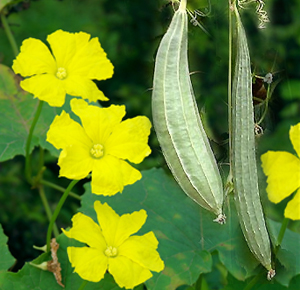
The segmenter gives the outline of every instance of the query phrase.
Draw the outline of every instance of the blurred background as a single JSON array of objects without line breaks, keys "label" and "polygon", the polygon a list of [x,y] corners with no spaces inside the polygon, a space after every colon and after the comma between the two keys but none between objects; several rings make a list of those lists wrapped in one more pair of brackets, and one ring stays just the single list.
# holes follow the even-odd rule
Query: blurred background
[{"label": "blurred background", "polygon": [[[151,120],[151,100],[152,80],[156,50],[163,35],[166,31],[171,20],[174,10],[172,3],[166,0],[143,1],[139,0],[26,0],[8,8],[6,18],[20,47],[23,40],[30,37],[37,38],[45,42],[47,35],[59,29],[71,32],[84,31],[99,39],[101,44],[115,68],[114,78],[96,83],[110,100],[100,105],[107,106],[111,104],[125,104],[127,109],[127,118],[146,114]],[[300,123],[300,0],[266,0],[265,7],[270,19],[265,30],[257,29],[258,21],[255,12],[255,4],[247,6],[241,12],[248,39],[253,70],[257,76],[265,76],[268,72],[273,74],[272,94],[266,117],[261,125],[265,134],[257,138],[258,168],[260,168],[259,156],[269,150],[284,150],[295,154],[288,136],[290,126]],[[204,32],[200,27],[189,24],[189,58],[191,77],[199,108],[204,114],[213,147],[225,179],[228,166],[227,140],[228,136],[227,120],[228,44],[228,0],[210,0],[210,6],[206,0],[188,0],[190,9],[198,9],[208,16],[196,18],[208,33]],[[40,246],[44,244],[48,222],[37,191],[30,189],[24,178],[24,157],[20,156],[0,164],[0,221],[9,240],[9,248],[18,261],[13,270],[19,269],[25,261],[31,260],[41,253],[32,248],[32,244]],[[153,129],[149,141],[153,153],[138,168],[142,170],[154,167],[166,167]],[[265,188],[265,178],[260,170],[261,193],[267,215],[274,220],[281,221],[287,200],[277,205],[268,203]],[[14,56],[2,26],[0,26],[0,62],[11,67]],[[80,202],[69,198],[58,219],[58,227],[68,227],[72,216],[77,210]],[[47,166],[46,179],[57,182],[58,168],[56,158],[46,154]],[[54,209],[61,194],[47,187],[47,196]],[[255,106],[256,119],[259,119],[263,108],[263,102]],[[300,222],[292,222],[289,228],[300,232]],[[80,194],[83,190],[83,182],[73,190]],[[67,186],[69,181],[62,178],[58,180],[61,186]]]}]

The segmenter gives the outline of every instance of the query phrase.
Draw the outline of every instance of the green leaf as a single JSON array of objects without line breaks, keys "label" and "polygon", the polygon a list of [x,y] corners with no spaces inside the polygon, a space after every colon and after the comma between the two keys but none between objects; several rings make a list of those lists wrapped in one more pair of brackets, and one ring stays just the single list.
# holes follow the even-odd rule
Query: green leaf
[{"label": "green leaf", "polygon": [[15,259],[14,258],[10,253],[7,246],[7,238],[3,232],[3,230],[1,224],[0,225],[0,265],[0,272],[8,270],[8,268],[12,266],[14,262]]},{"label": "green leaf", "polygon": [[280,85],[282,98],[286,99],[287,100],[291,100],[300,99],[300,80],[295,79],[291,79],[286,82],[284,82],[281,86]]},{"label": "green leaf", "polygon": [[[62,234],[57,240],[60,246],[57,253],[60,264],[61,262],[62,273],[62,283],[66,286],[64,288],[56,283],[53,273],[39,269],[27,263],[25,265],[18,273],[13,273],[9,272],[3,273],[0,272],[0,290],[29,290],[27,289],[36,290],[63,290],[61,289],[70,290],[77,290],[83,281],[76,273],[73,273],[73,269],[70,264],[67,255],[66,248],[69,246],[78,246],[82,244],[68,238]],[[88,282],[84,289],[85,290],[94,290],[98,289],[107,290],[117,290],[121,289],[116,284],[112,276],[108,274],[106,274],[104,279],[97,283]],[[45,261],[51,260],[50,254],[44,253],[32,262],[35,264],[39,264]]]},{"label": "green leaf", "polygon": [[[37,99],[33,99],[32,95],[22,90],[19,85],[20,78],[14,74],[12,70],[8,67],[0,64],[0,133],[1,137],[0,142],[0,161],[4,161],[12,158],[17,155],[25,155],[25,146],[29,130],[39,102]],[[59,151],[46,141],[46,134],[55,116],[61,113],[63,109],[67,112],[70,112],[70,107],[69,102],[71,97],[68,96],[63,107],[59,108],[51,107],[46,103],[44,104],[41,115],[35,128],[30,150],[39,145],[42,147],[49,150],[53,156],[58,156]]]},{"label": "green leaf", "polygon": [[[96,215],[93,206],[95,200],[108,203],[119,214],[129,213],[144,208],[148,214],[147,221],[138,234],[143,234],[152,230],[155,234],[159,241],[158,250],[166,266],[163,272],[154,274],[153,278],[146,282],[148,290],[156,290],[160,289],[173,290],[182,285],[191,285],[195,283],[201,273],[210,272],[212,267],[212,258],[210,253],[218,253],[219,258],[229,272],[233,276],[231,280],[244,280],[248,277],[246,283],[251,282],[253,273],[259,271],[266,290],[270,285],[261,271],[262,267],[254,269],[259,264],[248,249],[240,230],[235,212],[234,203],[230,203],[227,210],[228,214],[227,224],[223,225],[213,223],[214,214],[202,209],[188,198],[173,179],[161,169],[152,169],[143,172],[143,179],[131,186],[127,186],[122,194],[111,197],[98,196],[90,193],[90,182],[85,185],[86,191],[83,196],[80,211],[96,220]],[[5,272],[0,272],[0,290],[34,289],[45,290],[51,289],[56,290],[63,289],[57,283],[52,273],[38,269],[26,263],[22,270],[17,273]],[[299,263],[297,259],[299,255],[299,235],[288,230],[278,253],[278,257],[282,267],[277,263],[276,268],[277,274],[274,282],[278,290],[285,289],[278,284],[286,281],[288,273],[291,289],[296,290],[296,286],[300,276],[291,278],[299,273]],[[61,234],[57,240],[60,245],[58,252],[58,257],[62,270],[62,282],[67,290],[77,290],[82,283],[82,279],[74,272],[69,262],[66,251],[67,246],[84,246],[82,244]],[[86,285],[85,290],[101,289],[106,290],[116,290],[120,289],[115,283],[113,278],[110,274],[106,274],[104,279],[97,283],[90,282]],[[272,221],[268,221],[272,238],[277,237],[280,225]],[[51,259],[50,254],[43,254],[33,262],[37,264]],[[235,281],[234,285],[245,285],[244,282]],[[241,289],[229,287],[228,289]]]},{"label": "green leaf", "polygon": [[152,169],[142,172],[143,176],[141,180],[130,186],[125,187],[123,193],[110,197],[99,196],[91,193],[89,183],[85,185],[86,192],[82,197],[82,207],[78,210],[96,220],[96,214],[93,207],[95,201],[107,202],[118,214],[130,213],[144,208],[148,215],[147,221],[138,234],[143,234],[150,231],[154,232],[159,242],[158,251],[165,263],[165,269],[160,273],[153,272],[153,277],[146,282],[147,288],[152,290],[165,289],[175,290],[179,285],[191,285],[196,281],[201,273],[211,272],[212,263],[211,252],[217,251],[221,261],[230,272],[236,277],[243,280],[251,274],[258,263],[249,250],[242,235],[234,209],[229,211],[227,224],[222,225],[212,222],[215,216],[202,208],[185,195],[173,178],[160,169]]},{"label": "green leaf", "polygon": [[[290,282],[293,277],[300,274],[300,259],[299,261],[300,253],[300,234],[290,231],[288,228],[285,233],[283,241],[277,254],[277,258],[282,266],[276,267],[276,273],[275,280],[284,286],[288,287]],[[276,244],[278,235],[280,230],[281,224],[268,219],[268,227],[272,238],[273,244]]]},{"label": "green leaf", "polygon": [[299,275],[295,277],[291,280],[291,281],[289,288],[289,290],[297,290],[299,289],[300,281],[300,275]]}]

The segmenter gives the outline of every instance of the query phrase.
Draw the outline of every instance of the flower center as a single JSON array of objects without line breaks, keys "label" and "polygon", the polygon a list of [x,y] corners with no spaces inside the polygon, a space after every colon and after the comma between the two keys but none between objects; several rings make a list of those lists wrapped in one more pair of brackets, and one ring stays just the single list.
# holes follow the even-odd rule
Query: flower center
[{"label": "flower center", "polygon": [[104,252],[107,257],[113,257],[117,256],[118,252],[117,248],[116,248],[112,246],[108,246],[105,251],[106,252]]},{"label": "flower center", "polygon": [[65,68],[61,67],[59,67],[56,74],[57,78],[59,78],[61,80],[65,79],[67,76],[67,72]]},{"label": "flower center", "polygon": [[94,144],[90,151],[90,152],[93,157],[99,159],[97,158],[101,158],[104,154],[104,150],[102,149],[104,149],[103,145],[99,144]]}]

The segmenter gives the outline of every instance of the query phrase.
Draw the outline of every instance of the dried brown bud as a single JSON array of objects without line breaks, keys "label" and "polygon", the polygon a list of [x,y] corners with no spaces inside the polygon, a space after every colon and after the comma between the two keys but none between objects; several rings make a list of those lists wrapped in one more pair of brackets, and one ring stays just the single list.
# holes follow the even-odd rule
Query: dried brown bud
[{"label": "dried brown bud", "polygon": [[50,245],[51,249],[51,254],[52,260],[47,262],[47,267],[48,271],[52,272],[54,275],[57,282],[60,286],[65,287],[62,283],[61,280],[62,280],[60,263],[59,263],[57,255],[57,251],[59,247],[59,244],[57,243],[55,238],[54,237],[51,241]]}]

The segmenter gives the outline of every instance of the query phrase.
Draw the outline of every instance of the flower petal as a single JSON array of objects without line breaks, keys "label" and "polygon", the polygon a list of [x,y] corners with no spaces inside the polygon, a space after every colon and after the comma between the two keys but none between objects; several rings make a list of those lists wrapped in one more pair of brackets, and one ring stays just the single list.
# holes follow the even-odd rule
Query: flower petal
[{"label": "flower petal", "polygon": [[24,40],[21,47],[21,51],[15,60],[14,60],[12,68],[16,74],[20,74],[25,77],[30,76],[37,74],[49,73],[54,75],[56,68],[55,60],[54,59],[46,45],[38,39],[31,38],[27,38],[29,39]]},{"label": "flower petal", "polygon": [[159,272],[164,269],[164,263],[161,259],[157,250],[158,242],[153,232],[150,232],[142,236],[132,236],[127,239],[123,244],[119,246],[118,251],[119,249],[119,255],[124,256],[145,268],[147,268],[153,271]]},{"label": "flower petal", "polygon": [[266,190],[270,201],[275,203],[279,202],[288,196],[298,188],[300,187],[300,159],[293,155],[287,152],[279,152],[269,151],[261,156],[262,166],[264,173],[268,176],[267,181],[268,185]]},{"label": "flower petal", "polygon": [[78,49],[77,49],[73,59],[69,67],[71,72],[77,75],[87,77],[91,79],[104,80],[112,77],[114,68],[111,62],[107,59],[107,55],[104,51],[99,42],[98,38],[93,38],[89,41],[85,45],[84,40],[82,41],[78,39],[77,44]]},{"label": "flower petal", "polygon": [[141,172],[136,169],[130,165],[126,162],[121,160],[119,160],[120,164],[120,169],[122,173],[123,181],[124,186],[128,185],[133,184],[137,181],[141,179],[142,177]]},{"label": "flower petal", "polygon": [[125,106],[117,106],[113,105],[108,108],[102,108],[95,106],[89,105],[84,101],[80,99],[72,99],[70,103],[73,112],[80,117],[81,121],[86,133],[91,139],[95,143],[102,143],[102,146],[108,138],[114,129],[116,125],[120,123],[125,114]]},{"label": "flower petal", "polygon": [[97,216],[97,219],[101,229],[102,233],[106,240],[108,246],[116,246],[112,244],[113,239],[114,234],[115,236],[116,229],[120,219],[120,217],[107,203],[101,204],[101,202],[99,201],[95,201],[94,204],[94,208],[96,212]]},{"label": "flower petal", "polygon": [[300,158],[300,123],[296,124],[298,125],[292,126],[291,126],[289,134],[290,135],[290,139],[294,149],[296,152],[299,158]]},{"label": "flower petal", "polygon": [[79,96],[83,98],[81,99],[88,99],[90,103],[91,102],[97,102],[97,100],[106,101],[108,100],[108,98],[104,96],[103,92],[99,90],[95,83],[92,81],[88,79],[84,78],[80,76],[69,76],[63,81],[65,82],[66,90],[67,93],[72,96]]},{"label": "flower petal", "polygon": [[138,264],[132,261],[126,257],[118,256],[117,258],[109,259],[108,271],[111,273],[119,287],[124,287],[127,289],[131,289],[140,284],[144,282],[153,276],[151,272],[147,269],[142,267]]},{"label": "flower petal", "polygon": [[[62,67],[66,68],[72,60],[78,48],[76,45],[76,36],[79,33],[75,33],[77,34],[67,32],[60,30],[58,30],[47,36],[47,40],[50,45],[51,49],[56,61],[57,65],[57,67]],[[88,40],[89,38],[88,33],[83,36]]]},{"label": "flower petal", "polygon": [[76,213],[72,218],[72,228],[68,231],[61,229],[67,237],[77,240],[99,250],[103,253],[107,246],[103,235],[101,229],[98,224],[93,221],[93,219],[81,213]]},{"label": "flower petal", "polygon": [[105,273],[107,269],[108,260],[106,256],[100,250],[93,248],[84,247],[80,248],[74,247],[67,247],[67,251],[69,259],[73,267],[75,267],[74,272],[78,273],[78,274],[82,279],[94,282],[99,282],[103,278]]},{"label": "flower petal", "polygon": [[86,177],[92,170],[95,159],[91,157],[90,152],[90,148],[84,147],[77,145],[71,145],[64,148],[60,155],[58,160],[58,164],[60,167],[60,177],[62,176],[66,177],[70,179],[74,179],[79,180]]},{"label": "flower petal", "polygon": [[130,214],[125,214],[121,216],[117,215],[114,210],[105,203],[102,205],[98,200],[94,204],[95,212],[96,210],[98,222],[102,230],[103,235],[107,241],[107,245],[118,247],[131,235],[135,233],[142,227],[145,222],[147,217],[147,213],[143,210],[137,211]]},{"label": "flower petal", "polygon": [[50,106],[59,107],[63,105],[65,101],[66,91],[64,87],[64,82],[58,79],[54,76],[50,74],[44,74],[40,75],[36,75],[21,81],[20,85],[24,90],[29,92],[33,94],[37,98],[43,101],[46,101]]},{"label": "flower petal", "polygon": [[139,116],[132,119],[129,119],[122,122],[117,126],[114,129],[106,144],[107,148],[107,153],[116,157],[123,159],[127,159],[134,163],[139,163],[143,161],[143,159],[151,153],[151,148],[147,145],[148,137],[150,133],[151,123],[147,117]]},{"label": "flower petal", "polygon": [[291,201],[289,201],[286,207],[284,214],[285,217],[294,220],[300,220],[300,189],[299,189]]},{"label": "flower petal", "polygon": [[93,166],[92,179],[92,193],[96,194],[107,195],[113,195],[119,192],[123,191],[124,186],[134,183],[142,177],[141,173],[126,162],[118,159],[112,156],[107,155],[98,161],[94,162]]},{"label": "flower petal", "polygon": [[50,44],[51,48],[59,66],[64,67],[68,70],[71,76],[77,76],[90,79],[104,80],[113,76],[113,66],[107,58],[105,53],[100,44],[98,38],[94,38],[90,39],[90,35],[83,32],[75,33],[71,33],[59,30],[48,36],[47,40]]},{"label": "flower petal", "polygon": [[89,151],[93,144],[86,134],[84,130],[80,124],[71,119],[69,114],[64,111],[63,110],[60,116],[56,116],[51,125],[47,133],[47,141],[52,144],[55,148],[60,149],[64,148],[70,145],[77,144],[87,148]]}]

